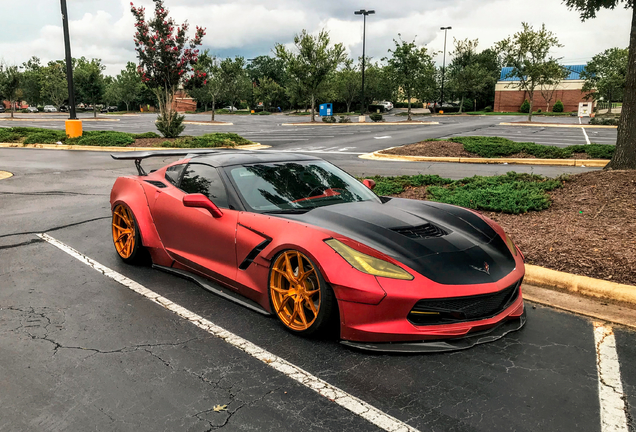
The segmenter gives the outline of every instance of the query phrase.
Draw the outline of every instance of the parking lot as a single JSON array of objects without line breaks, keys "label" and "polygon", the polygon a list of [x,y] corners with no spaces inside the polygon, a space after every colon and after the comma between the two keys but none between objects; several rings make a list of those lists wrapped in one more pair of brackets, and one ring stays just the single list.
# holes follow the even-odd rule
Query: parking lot
[{"label": "parking lot", "polygon": [[[636,414],[636,333],[629,329],[600,322],[614,333],[617,368],[609,371],[602,366],[611,360],[599,348],[593,319],[526,302],[528,321],[523,329],[500,340],[463,351],[442,354],[412,355],[369,354],[345,347],[333,339],[304,339],[290,334],[276,321],[209,293],[192,283],[147,267],[128,266],[120,261],[111,242],[109,192],[116,177],[135,173],[133,163],[113,161],[108,153],[0,148],[0,169],[14,172],[13,177],[0,181],[0,380],[0,430],[17,431],[38,430],[315,430],[372,431],[376,430],[463,431],[633,431]],[[353,127],[279,126],[290,117],[277,116],[244,118],[228,116],[235,126],[188,126],[187,133],[198,134],[213,130],[233,131],[281,151],[313,152],[357,174],[450,173],[455,178],[513,170],[510,166],[459,164],[381,163],[359,159],[358,154],[424,139],[458,134],[483,135],[492,129],[529,142],[528,136],[553,137],[555,146],[583,135],[580,128],[563,129],[561,142],[554,127],[530,135],[536,128],[499,126],[497,118],[483,117],[468,118],[440,117],[438,126],[357,126]],[[84,123],[85,128],[144,132],[152,129],[153,116],[137,116],[114,122]],[[579,167],[543,167],[545,173],[583,172]],[[144,165],[148,169],[160,167],[171,159],[161,157]],[[614,385],[612,394],[599,393],[603,382]],[[597,130],[610,142],[613,130]],[[21,122],[20,126],[46,126],[41,122]],[[51,126],[62,128],[64,123],[51,122]]]}]

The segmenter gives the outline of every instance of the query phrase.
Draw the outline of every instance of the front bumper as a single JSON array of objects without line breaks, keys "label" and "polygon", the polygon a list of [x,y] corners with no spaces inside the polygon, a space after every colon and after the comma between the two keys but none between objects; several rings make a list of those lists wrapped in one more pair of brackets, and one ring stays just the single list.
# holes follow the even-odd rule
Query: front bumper
[{"label": "front bumper", "polygon": [[486,330],[478,331],[470,333],[466,336],[458,338],[442,340],[435,340],[416,342],[387,342],[383,343],[363,342],[356,342],[344,340],[340,342],[347,346],[358,349],[368,351],[400,353],[437,353],[467,349],[477,345],[495,341],[510,333],[521,329],[526,324],[526,315],[525,310],[519,317],[502,322],[497,325]]}]

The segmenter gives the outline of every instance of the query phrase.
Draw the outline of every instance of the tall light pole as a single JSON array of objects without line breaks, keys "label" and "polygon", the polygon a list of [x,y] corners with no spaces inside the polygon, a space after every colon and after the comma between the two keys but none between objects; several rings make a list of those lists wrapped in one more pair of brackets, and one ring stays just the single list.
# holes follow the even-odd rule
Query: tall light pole
[{"label": "tall light pole", "polygon": [[449,30],[453,28],[449,26],[450,27],[441,27],[440,30],[444,30],[445,34],[444,39],[444,45],[443,64],[442,73],[441,92],[441,96],[440,107],[442,106],[441,105],[444,101],[444,90],[445,68],[445,62],[446,48],[446,44],[447,30]]},{"label": "tall light pole", "polygon": [[65,122],[66,134],[71,138],[82,136],[82,122],[78,120],[76,114],[75,99],[73,79],[73,69],[70,42],[67,6],[66,0],[61,0],[61,8],[63,24],[63,28],[65,47],[66,69],[68,88],[68,97],[70,118]]},{"label": "tall light pole", "polygon": [[366,28],[366,15],[376,14],[374,10],[366,10],[362,9],[354,12],[355,15],[363,15],[363,44],[362,67],[362,78],[361,101],[361,115],[364,115],[365,109],[364,88],[365,90],[365,50]]}]

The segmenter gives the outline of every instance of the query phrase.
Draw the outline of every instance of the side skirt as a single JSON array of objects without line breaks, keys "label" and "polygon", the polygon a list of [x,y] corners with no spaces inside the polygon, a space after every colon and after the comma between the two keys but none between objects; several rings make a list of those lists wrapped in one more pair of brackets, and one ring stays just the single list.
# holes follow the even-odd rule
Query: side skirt
[{"label": "side skirt", "polygon": [[200,287],[217,295],[263,315],[270,316],[271,313],[262,308],[260,305],[231,291],[222,287],[216,287],[211,285],[204,279],[198,276],[184,270],[152,264],[154,268],[165,272],[191,281],[199,285]]}]

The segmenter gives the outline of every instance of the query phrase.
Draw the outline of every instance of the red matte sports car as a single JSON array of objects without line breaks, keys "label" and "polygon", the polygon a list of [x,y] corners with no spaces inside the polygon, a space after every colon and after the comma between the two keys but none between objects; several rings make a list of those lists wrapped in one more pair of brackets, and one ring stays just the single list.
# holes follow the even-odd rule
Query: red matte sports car
[{"label": "red matte sports car", "polygon": [[[135,160],[139,175],[117,178],[111,193],[112,233],[117,254],[127,263],[139,262],[149,255],[154,267],[192,280],[208,290],[264,314],[275,314],[283,325],[294,334],[311,335],[338,324],[341,343],[366,350],[406,352],[433,352],[460,349],[495,340],[524,326],[525,314],[521,288],[524,271],[523,255],[498,224],[476,212],[448,204],[377,196],[370,180],[359,181],[328,162],[315,157],[287,153],[219,150],[197,151],[135,152],[113,155],[115,159]],[[186,156],[180,160],[148,174],[140,167],[143,159],[156,156]]]}]

